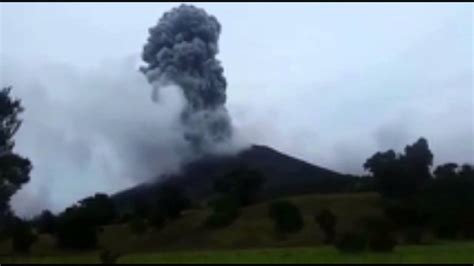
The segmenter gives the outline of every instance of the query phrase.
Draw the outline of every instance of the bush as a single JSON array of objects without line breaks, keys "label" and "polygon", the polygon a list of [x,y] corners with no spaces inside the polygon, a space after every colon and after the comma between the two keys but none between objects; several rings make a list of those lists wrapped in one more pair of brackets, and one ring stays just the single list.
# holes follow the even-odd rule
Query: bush
[{"label": "bush", "polygon": [[269,207],[269,215],[274,221],[275,230],[280,233],[291,233],[296,232],[302,229],[304,225],[303,218],[300,211],[297,206],[292,203],[288,201],[278,201],[270,204]]},{"label": "bush", "polygon": [[335,235],[335,227],[337,222],[337,218],[331,211],[327,209],[323,209],[323,210],[316,214],[315,216],[315,220],[323,231],[325,235],[325,239],[324,242],[327,243],[331,243],[334,241]]},{"label": "bush", "polygon": [[346,253],[354,253],[361,252],[365,250],[367,245],[367,235],[361,232],[345,232],[347,233],[343,233],[341,237],[335,241],[335,247],[340,251]]},{"label": "bush", "polygon": [[22,253],[28,253],[33,243],[37,240],[37,236],[33,233],[32,228],[27,222],[17,218],[13,225],[12,232],[12,246],[14,251]]},{"label": "bush", "polygon": [[135,217],[131,219],[129,223],[129,227],[132,233],[137,234],[142,234],[146,232],[148,228],[146,221],[142,218],[138,217]]}]

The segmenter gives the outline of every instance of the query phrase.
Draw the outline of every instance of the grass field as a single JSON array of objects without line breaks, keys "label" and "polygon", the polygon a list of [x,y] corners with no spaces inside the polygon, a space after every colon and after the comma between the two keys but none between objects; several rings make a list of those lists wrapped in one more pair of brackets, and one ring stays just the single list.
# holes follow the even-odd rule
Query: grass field
[{"label": "grass field", "polygon": [[[118,263],[470,263],[474,263],[474,243],[468,242],[466,243],[444,243],[435,245],[415,246],[398,246],[393,253],[378,253],[342,254],[333,248],[325,246],[301,248],[286,248],[258,249],[223,251],[166,252],[154,253],[141,253],[126,255],[120,258]],[[99,263],[98,255],[94,253],[89,254],[59,257],[44,257],[0,258],[0,262],[5,263]]]}]

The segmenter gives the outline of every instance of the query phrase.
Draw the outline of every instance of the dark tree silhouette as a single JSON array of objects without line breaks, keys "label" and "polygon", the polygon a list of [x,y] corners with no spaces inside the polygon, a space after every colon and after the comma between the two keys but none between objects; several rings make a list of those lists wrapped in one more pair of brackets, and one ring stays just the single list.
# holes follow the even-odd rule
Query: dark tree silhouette
[{"label": "dark tree silhouette", "polygon": [[85,210],[88,214],[88,215],[95,225],[100,226],[109,224],[113,222],[117,216],[116,208],[113,201],[109,197],[108,195],[101,193],[96,193],[94,196],[88,197],[79,201],[79,206]]},{"label": "dark tree silhouette", "polygon": [[431,178],[430,168],[433,162],[433,155],[429,148],[428,141],[424,138],[420,138],[413,144],[405,147],[405,155],[401,157],[403,170],[406,175],[407,189],[408,193],[415,193],[420,191],[427,183]]},{"label": "dark tree silhouette", "polygon": [[401,174],[399,159],[395,152],[392,150],[384,152],[378,152],[375,154],[364,163],[363,167],[371,172],[374,178],[376,188],[382,195],[393,196],[397,195],[402,188],[399,181]]},{"label": "dark tree silhouette", "polygon": [[12,246],[14,251],[22,253],[28,253],[33,243],[37,240],[37,236],[33,233],[32,226],[28,222],[21,219],[15,217],[12,225],[10,229],[12,238]]},{"label": "dark tree silhouette", "polygon": [[90,213],[86,209],[76,205],[68,208],[59,215],[56,235],[57,239],[57,243],[59,247],[69,249],[88,249],[95,248],[98,242],[96,221],[90,217]]},{"label": "dark tree silhouette", "polygon": [[436,178],[453,178],[457,175],[456,170],[458,167],[459,166],[455,163],[448,163],[441,165],[437,166],[434,172],[435,179]]},{"label": "dark tree silhouette", "polygon": [[461,234],[468,238],[474,238],[474,208],[474,172],[472,166],[465,164],[460,169],[454,168],[453,164],[448,163],[437,167],[435,173],[436,177],[426,189],[422,196],[422,205],[423,211],[427,212],[430,216],[430,222],[435,226],[438,237],[449,238],[455,238]]},{"label": "dark tree silhouette", "polygon": [[411,196],[422,190],[431,178],[430,167],[432,164],[433,156],[428,146],[428,142],[423,138],[419,138],[414,144],[406,146],[405,150],[405,154],[397,154],[392,150],[384,152],[378,152],[366,161],[362,167],[371,172],[375,180],[377,190],[384,196],[390,198],[395,198]]},{"label": "dark tree silhouette", "polygon": [[1,223],[7,220],[7,216],[11,215],[10,207],[9,203],[11,198],[23,185],[29,181],[30,177],[29,175],[32,168],[32,166],[29,160],[13,152],[15,144],[13,137],[19,128],[22,122],[18,116],[24,110],[19,99],[12,99],[10,96],[11,87],[5,87],[0,92],[0,231],[5,225]]},{"label": "dark tree silhouette", "polygon": [[48,210],[44,210],[39,216],[34,219],[37,228],[39,233],[44,233],[51,234],[55,233],[56,229],[56,217]]}]

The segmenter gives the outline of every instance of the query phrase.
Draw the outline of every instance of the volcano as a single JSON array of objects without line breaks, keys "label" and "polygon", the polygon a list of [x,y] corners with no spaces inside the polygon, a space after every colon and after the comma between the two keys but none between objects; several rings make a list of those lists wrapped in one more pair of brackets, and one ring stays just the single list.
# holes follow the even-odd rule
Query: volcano
[{"label": "volcano", "polygon": [[230,156],[212,156],[204,157],[185,166],[180,174],[158,178],[155,182],[142,184],[120,192],[112,196],[117,205],[122,207],[129,206],[136,201],[148,201],[154,199],[154,194],[161,186],[168,185],[178,186],[191,199],[199,201],[209,198],[213,193],[213,183],[215,179],[229,173],[238,167],[247,167],[259,171],[265,176],[265,182],[259,200],[267,200],[280,197],[311,193],[333,193],[343,191],[356,181],[356,177],[342,174],[303,161],[277,151],[266,146],[254,145],[237,154]]}]

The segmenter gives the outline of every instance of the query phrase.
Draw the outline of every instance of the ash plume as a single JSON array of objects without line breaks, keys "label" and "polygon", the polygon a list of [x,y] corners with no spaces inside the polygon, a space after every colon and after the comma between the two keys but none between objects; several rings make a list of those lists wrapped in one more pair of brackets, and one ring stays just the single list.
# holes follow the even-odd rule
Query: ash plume
[{"label": "ash plume", "polygon": [[218,41],[221,30],[221,26],[215,17],[207,14],[205,10],[189,5],[183,4],[165,13],[159,20],[156,26],[149,29],[149,36],[146,44],[143,49],[142,58],[147,64],[141,69],[153,87],[152,99],[157,102],[159,90],[169,85],[176,85],[180,88],[185,99],[185,105],[179,117],[184,130],[183,136],[191,145],[195,152],[205,152],[214,145],[228,141],[232,135],[231,121],[225,106],[226,98],[226,88],[227,84],[220,61],[216,57],[218,50]]}]

